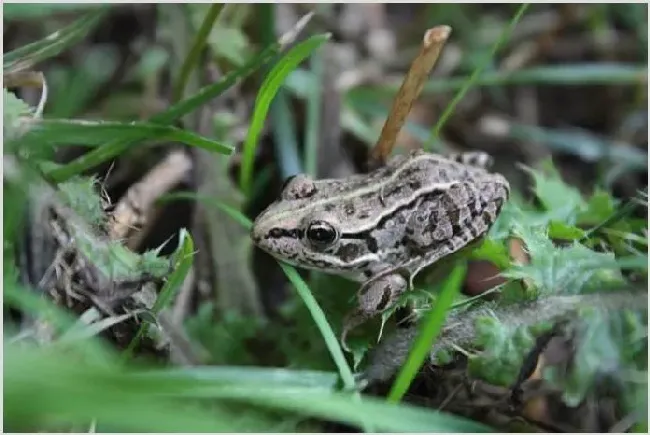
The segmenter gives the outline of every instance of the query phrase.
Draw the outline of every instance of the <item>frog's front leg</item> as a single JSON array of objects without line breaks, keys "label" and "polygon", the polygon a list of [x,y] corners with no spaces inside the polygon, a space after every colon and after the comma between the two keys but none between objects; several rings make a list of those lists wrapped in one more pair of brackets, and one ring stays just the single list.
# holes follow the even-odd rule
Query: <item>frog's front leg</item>
[{"label": "frog's front leg", "polygon": [[340,338],[342,346],[346,351],[350,351],[346,341],[347,335],[351,330],[380,313],[393,303],[408,287],[408,283],[404,277],[398,273],[393,273],[379,277],[363,285],[358,294],[358,305],[353,311],[346,316],[343,323],[343,330]]}]

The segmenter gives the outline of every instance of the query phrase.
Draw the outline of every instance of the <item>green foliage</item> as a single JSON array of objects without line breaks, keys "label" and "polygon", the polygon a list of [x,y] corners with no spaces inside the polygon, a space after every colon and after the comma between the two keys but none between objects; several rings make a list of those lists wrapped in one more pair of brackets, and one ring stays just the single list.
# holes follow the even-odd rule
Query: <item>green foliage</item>
[{"label": "green foliage", "polygon": [[44,60],[55,56],[79,41],[87,35],[101,20],[105,15],[108,8],[104,5],[97,10],[88,14],[69,25],[36,42],[21,47],[3,55],[3,73],[8,74],[29,69],[36,64]]},{"label": "green foliage", "polygon": [[570,406],[576,406],[583,401],[586,395],[605,378],[617,388],[623,391],[623,397],[633,409],[640,410],[638,404],[632,399],[641,391],[647,391],[647,310],[630,311],[630,310],[608,312],[603,310],[584,309],[579,311],[579,321],[574,323],[573,332],[577,348],[572,366],[566,372],[551,366],[545,373],[545,377],[563,392],[565,402]]},{"label": "green foliage", "polygon": [[288,74],[292,71],[315,50],[330,38],[329,34],[313,36],[298,44],[287,52],[285,56],[271,69],[261,86],[256,98],[255,107],[252,117],[251,123],[244,146],[244,150],[240,176],[240,187],[246,193],[250,193],[252,182],[253,159],[259,134],[262,128],[272,101]]},{"label": "green foliage", "polygon": [[[527,353],[534,347],[535,337],[530,328],[507,324],[498,320],[494,317],[486,316],[480,318],[476,321],[477,335],[476,340],[480,347],[486,350],[478,357],[472,357],[469,361],[469,371],[494,384],[506,387],[512,385],[521,367]],[[545,328],[535,325],[536,332],[545,332]],[[547,330],[551,325],[545,325]]]},{"label": "green foliage", "polygon": [[430,311],[422,323],[420,334],[412,348],[408,358],[401,370],[388,396],[388,400],[394,402],[399,402],[407,391],[412,382],[428,355],[432,344],[441,333],[448,312],[456,296],[460,293],[460,288],[467,269],[463,267],[456,267],[452,272],[449,278],[444,284],[439,296],[436,300],[436,305]]},{"label": "green foliage", "polygon": [[[284,372],[273,369],[220,368],[216,367],[209,370],[184,370],[174,369],[142,371],[114,364],[99,364],[76,359],[74,355],[55,349],[45,350],[5,343],[5,427],[23,430],[42,427],[64,427],[71,424],[83,427],[91,424],[91,415],[101,431],[187,431],[191,432],[250,431],[267,431],[270,424],[254,412],[260,409],[270,409],[358,425],[370,419],[378,430],[405,432],[439,431],[482,432],[487,429],[482,425],[445,414],[405,405],[392,405],[373,398],[358,401],[349,395],[331,392],[332,378],[329,374]],[[205,399],[214,399],[209,406]],[[27,393],[37,391],[37,395]]]},{"label": "green foliage", "polygon": [[[98,244],[96,238],[79,230],[73,234],[76,246],[110,283],[160,277],[164,284],[149,316],[141,316],[141,328],[122,355],[97,335],[124,318],[119,315],[97,321],[80,319],[19,283],[14,253],[25,206],[24,187],[5,182],[4,305],[30,315],[55,332],[48,346],[37,347],[17,335],[9,322],[5,344],[5,423],[10,430],[193,431],[300,431],[305,418],[327,419],[372,431],[485,432],[484,426],[433,410],[389,403],[355,393],[355,376],[338,342],[336,329],[352,302],[356,284],[315,273],[304,279],[292,267],[282,267],[297,293],[283,304],[277,318],[265,321],[229,312],[219,319],[208,302],[187,322],[186,331],[208,351],[211,363],[228,367],[154,368],[131,360],[137,345],[180,289],[192,266],[194,243],[187,231],[181,230],[179,246],[171,258],[162,258],[159,249],[136,254],[117,241]],[[113,50],[94,47],[71,66],[52,66],[47,75],[52,92],[43,119],[34,118],[33,109],[6,89],[3,94],[5,155],[14,154],[44,171],[62,199],[99,235],[104,231],[106,217],[98,180],[82,173],[149,143],[176,142],[228,156],[233,147],[173,125],[262,68],[284,50],[282,44],[267,40],[258,51],[244,31],[243,17],[252,11],[241,5],[188,6],[188,18],[201,26],[177,76],[171,73],[175,97],[169,108],[143,121],[130,122],[142,113],[129,99],[110,99],[121,121],[72,119],[85,116],[92,97],[117,70]],[[587,195],[564,182],[550,160],[537,169],[526,169],[533,179],[535,202],[523,201],[515,191],[496,224],[469,258],[491,261],[511,281],[491,291],[510,304],[564,294],[594,295],[647,281],[647,221],[631,216],[641,203],[647,205],[647,194],[624,204],[613,198],[604,182]],[[600,310],[580,309],[567,333],[576,339],[576,356],[570,367],[549,368],[544,377],[563,391],[567,404],[576,405],[606,377],[621,392],[624,409],[640,412],[647,406],[647,314],[628,310]],[[297,136],[284,88],[308,100],[305,168],[314,173],[319,107],[318,90],[323,71],[319,56],[309,72],[296,68],[330,37],[318,35],[304,39],[279,59],[260,87],[245,143],[240,178],[241,186],[250,201],[256,186],[266,183],[271,172],[253,174],[253,159],[264,122],[272,111],[276,146],[285,147]],[[647,73],[647,66],[619,64],[571,64],[490,71],[493,54],[485,52],[486,43],[463,31],[471,45],[460,72],[472,70],[471,76],[442,77],[425,84],[424,94],[461,90],[435,127],[436,135],[468,87],[495,87],[518,85],[639,83]],[[476,319],[475,351],[468,352],[471,374],[501,385],[510,385],[537,336],[551,327],[545,320],[524,326],[486,314]],[[462,275],[457,268],[438,293],[433,285],[407,294],[382,316],[382,326],[398,307],[411,305],[423,313],[422,334],[392,390],[391,400],[400,401],[425,359],[434,336],[440,338],[445,318],[453,311],[485,307],[482,299],[458,296]],[[85,38],[106,16],[107,7],[100,7],[46,37],[4,55],[4,74],[27,71]],[[371,145],[379,132],[365,116],[385,115],[385,95],[393,96],[398,87],[392,81],[355,88],[344,94],[343,127]],[[600,141],[561,131],[537,131],[516,127],[509,135],[554,146],[606,158]],[[143,51],[139,63],[124,75],[139,85],[155,86],[162,67],[171,67],[166,49],[157,46]],[[222,70],[233,71],[189,96],[183,95],[190,76],[195,73],[206,45]],[[28,6],[6,6],[6,19],[29,19],[82,8],[78,5]],[[247,228],[252,223],[239,209],[193,193],[168,195],[210,202]],[[64,165],[54,165],[51,152],[72,145],[86,146],[92,150]],[[647,166],[639,154],[622,147],[613,152],[611,160],[642,171]],[[530,261],[522,264],[512,261],[508,243],[514,237],[523,242]],[[374,341],[366,339],[355,342],[354,367],[360,367]],[[615,9],[647,39],[635,9]],[[408,122],[407,130],[426,141],[429,128]],[[448,5],[455,28],[473,24]],[[282,170],[292,172],[292,162],[278,158]],[[508,34],[528,5],[523,6],[504,34]],[[437,353],[448,358],[455,349],[443,348]],[[298,162],[298,147],[293,145],[291,158]],[[261,23],[271,29],[275,23],[271,17]],[[263,359],[258,348],[269,349]],[[259,367],[271,364],[285,369]],[[494,50],[507,38],[502,35]]]},{"label": "green foliage", "polygon": [[528,264],[513,264],[503,275],[512,279],[527,279],[532,283],[539,297],[552,294],[577,294],[606,285],[621,284],[623,279],[620,271],[616,269],[615,254],[596,252],[576,242],[567,247],[558,247],[549,239],[543,227],[520,227],[515,229],[515,235],[524,241],[530,260]]},{"label": "green foliage", "polygon": [[[264,324],[258,319],[245,316],[233,311],[226,311],[219,319],[215,319],[215,306],[211,303],[205,303],[200,306],[197,313],[187,320],[185,327],[189,335],[204,347],[210,357],[205,362],[212,365],[227,365],[231,364],[246,365],[253,365],[258,362],[254,353],[249,350],[247,343],[254,342],[256,338],[260,341],[265,331]],[[266,362],[275,360],[269,351],[265,356]]]},{"label": "green foliage", "polygon": [[5,141],[10,141],[22,135],[23,133],[24,117],[32,115],[32,108],[5,88],[3,90],[3,137]]},{"label": "green foliage", "polygon": [[99,183],[95,178],[89,177],[77,177],[59,185],[59,194],[63,202],[66,204],[87,222],[95,228],[100,229],[104,224],[106,219],[104,205],[96,189]]},{"label": "green foliage", "polygon": [[542,172],[535,171],[528,168],[527,171],[532,175],[535,186],[535,194],[541,204],[543,210],[547,211],[547,218],[550,220],[556,220],[572,224],[576,223],[577,214],[584,209],[586,205],[580,193],[576,188],[566,185],[562,180],[557,170],[553,167],[551,162],[547,160],[542,165]]},{"label": "green foliage", "polygon": [[[495,228],[507,222],[512,236],[519,238],[524,244],[528,259],[524,264],[511,262],[502,272],[503,276],[526,283],[526,292],[508,292],[508,303],[527,300],[534,301],[561,294],[597,295],[606,290],[624,288],[629,283],[624,271],[629,269],[647,275],[647,256],[640,253],[630,256],[629,241],[623,243],[621,238],[597,237],[602,231],[587,231],[590,227],[632,229],[631,219],[612,220],[619,206],[609,193],[598,189],[586,199],[574,188],[565,184],[550,162],[545,162],[541,171],[527,169],[534,179],[537,206],[510,203]],[[579,310],[570,323],[570,330],[577,347],[574,362],[562,372],[553,367],[546,370],[545,377],[564,392],[564,399],[569,406],[576,406],[605,379],[616,384],[629,411],[638,408],[637,396],[647,389],[647,382],[630,381],[631,378],[647,379],[647,330],[640,312],[593,307]],[[470,358],[470,369],[473,374],[496,384],[508,386],[515,380],[524,358],[533,346],[535,338],[552,326],[547,320],[522,326],[523,319],[482,316],[476,320],[477,335],[475,345],[484,351]],[[505,248],[498,248],[499,243],[493,239],[487,241],[473,254],[477,257],[492,260],[502,268]],[[500,228],[492,233],[502,233]]]}]

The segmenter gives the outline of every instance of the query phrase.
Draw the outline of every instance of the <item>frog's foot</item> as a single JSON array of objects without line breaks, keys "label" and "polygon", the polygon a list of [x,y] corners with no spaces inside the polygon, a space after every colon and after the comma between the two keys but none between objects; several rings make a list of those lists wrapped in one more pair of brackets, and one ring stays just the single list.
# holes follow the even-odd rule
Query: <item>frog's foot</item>
[{"label": "frog's foot", "polygon": [[342,348],[347,352],[352,352],[347,343],[347,337],[350,331],[362,324],[366,321],[370,319],[373,315],[366,313],[359,309],[355,309],[347,315],[343,321],[343,329],[341,333],[340,340]]},{"label": "frog's foot", "polygon": [[407,280],[403,276],[398,273],[392,273],[375,279],[368,283],[362,286],[358,294],[358,307],[346,317],[344,321],[343,330],[341,337],[341,342],[344,349],[349,351],[346,341],[347,334],[353,329],[383,311],[398,299],[402,293],[409,288]]}]

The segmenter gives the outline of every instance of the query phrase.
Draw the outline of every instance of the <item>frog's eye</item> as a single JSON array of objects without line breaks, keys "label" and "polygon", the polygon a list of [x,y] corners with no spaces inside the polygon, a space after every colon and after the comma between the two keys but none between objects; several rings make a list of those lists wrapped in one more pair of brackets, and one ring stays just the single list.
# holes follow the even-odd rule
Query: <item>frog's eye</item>
[{"label": "frog's eye", "polygon": [[334,243],[338,236],[336,229],[330,224],[324,221],[315,221],[310,223],[307,229],[306,234],[307,239],[314,245],[320,247],[328,246]]},{"label": "frog's eye", "polygon": [[309,198],[315,194],[317,190],[315,185],[312,179],[306,175],[302,174],[298,174],[289,177],[284,181],[282,189],[282,195],[284,199],[292,200]]}]

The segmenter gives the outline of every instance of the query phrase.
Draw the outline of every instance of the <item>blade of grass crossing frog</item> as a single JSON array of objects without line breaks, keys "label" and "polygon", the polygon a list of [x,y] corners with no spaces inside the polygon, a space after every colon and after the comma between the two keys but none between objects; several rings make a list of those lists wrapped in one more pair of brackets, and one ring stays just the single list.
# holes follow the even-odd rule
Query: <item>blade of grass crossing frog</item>
[{"label": "blade of grass crossing frog", "polygon": [[330,38],[330,34],[324,34],[313,36],[291,48],[272,69],[264,80],[257,97],[252,119],[244,145],[240,176],[240,187],[246,195],[250,194],[253,171],[253,162],[258,139],[271,103],[287,75],[292,71],[315,50]]},{"label": "blade of grass crossing frog", "polygon": [[308,286],[293,267],[284,264],[280,264],[285,274],[293,284],[302,299],[309,310],[322,336],[346,387],[353,390],[355,384],[353,374],[346,360],[337,338],[329,324],[325,314],[314,297]]},{"label": "blade of grass crossing frog", "polygon": [[410,351],[406,361],[400,370],[398,375],[388,395],[388,401],[393,402],[399,402],[407,391],[429,354],[431,347],[436,339],[439,336],[445,321],[447,314],[460,290],[461,285],[466,273],[466,267],[459,265],[454,268],[450,275],[444,283],[440,294],[436,299],[434,307],[428,312],[423,322],[418,336]]}]

